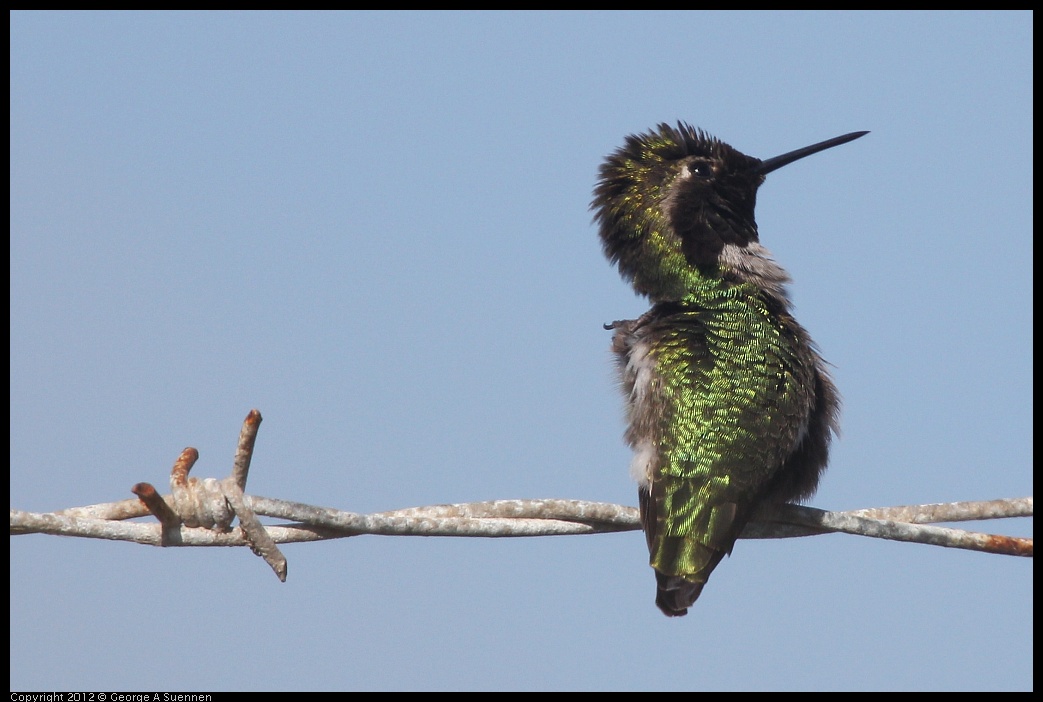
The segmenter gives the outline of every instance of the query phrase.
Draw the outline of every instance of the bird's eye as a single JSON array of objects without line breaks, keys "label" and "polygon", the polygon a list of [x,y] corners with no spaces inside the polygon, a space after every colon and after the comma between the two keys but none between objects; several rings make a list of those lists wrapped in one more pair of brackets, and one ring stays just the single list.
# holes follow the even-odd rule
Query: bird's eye
[{"label": "bird's eye", "polygon": [[687,169],[690,175],[702,178],[711,178],[713,175],[713,170],[710,164],[704,161],[694,161],[687,164]]}]

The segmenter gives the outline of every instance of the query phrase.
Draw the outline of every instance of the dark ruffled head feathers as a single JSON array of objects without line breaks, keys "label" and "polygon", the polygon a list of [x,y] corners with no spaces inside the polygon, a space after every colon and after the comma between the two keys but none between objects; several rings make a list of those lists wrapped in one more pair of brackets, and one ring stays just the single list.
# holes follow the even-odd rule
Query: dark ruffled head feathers
[{"label": "dark ruffled head feathers", "polygon": [[759,244],[754,212],[757,191],[768,173],[809,155],[857,139],[868,132],[853,132],[765,160],[748,156],[700,130],[680,122],[674,127],[664,123],[651,131],[627,137],[623,146],[608,157],[601,167],[592,205],[605,253],[637,291],[656,302],[680,300],[710,279],[731,278],[754,281],[779,295],[787,277]]},{"label": "dark ruffled head feathers", "polygon": [[754,216],[756,193],[765,176],[757,169],[762,161],[745,155],[704,132],[681,122],[675,127],[663,123],[652,131],[627,137],[624,145],[608,157],[601,167],[592,205],[605,253],[637,290],[656,301],[682,298],[699,279],[716,272],[723,248],[731,243],[742,248],[757,240],[757,228]]}]

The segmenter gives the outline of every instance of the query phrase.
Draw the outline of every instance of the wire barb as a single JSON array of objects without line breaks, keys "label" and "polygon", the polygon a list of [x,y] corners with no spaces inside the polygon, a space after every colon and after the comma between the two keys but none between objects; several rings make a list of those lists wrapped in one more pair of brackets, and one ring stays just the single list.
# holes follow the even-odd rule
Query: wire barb
[{"label": "wire barb", "polygon": [[[250,411],[244,421],[237,447],[231,476],[221,481],[211,478],[201,480],[189,477],[189,473],[199,458],[199,452],[191,447],[184,449],[172,467],[170,478],[172,507],[149,483],[138,483],[132,489],[146,509],[161,522],[159,545],[201,545],[187,542],[182,525],[189,529],[203,529],[218,533],[228,533],[236,516],[239,520],[242,541],[269,564],[281,581],[286,581],[288,566],[287,560],[250,507],[244,493],[256,437],[262,418],[260,412],[255,409]],[[91,518],[106,519],[102,504],[87,508]],[[117,519],[140,515],[126,512],[122,503],[117,503],[113,511],[127,516],[119,517],[107,517]],[[66,516],[77,517],[72,510],[65,510]],[[236,545],[240,544],[211,543],[207,545]]]}]

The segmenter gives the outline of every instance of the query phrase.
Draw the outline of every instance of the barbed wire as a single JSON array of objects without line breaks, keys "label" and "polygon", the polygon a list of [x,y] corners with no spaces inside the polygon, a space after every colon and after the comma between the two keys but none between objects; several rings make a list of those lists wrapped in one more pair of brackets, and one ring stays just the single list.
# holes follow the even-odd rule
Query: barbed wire
[{"label": "barbed wire", "polygon": [[[328,540],[365,534],[504,538],[609,533],[641,529],[638,509],[616,504],[560,499],[518,499],[429,506],[366,514],[244,494],[261,414],[253,409],[247,416],[241,431],[231,476],[222,480],[187,477],[199,455],[195,448],[186,448],[174,463],[170,479],[172,494],[161,496],[150,483],[137,483],[131,490],[138,498],[42,513],[10,509],[10,535],[37,533],[135,542],[154,546],[248,546],[267,561],[281,581],[286,579],[288,563],[276,544]],[[791,504],[765,506],[755,515],[740,537],[750,539],[787,538],[842,533],[1005,555],[1033,557],[1033,539],[937,527],[934,523],[1033,516],[1033,497],[930,504],[834,512]],[[290,524],[262,525],[257,516],[290,520]],[[126,521],[150,515],[157,517],[159,524]],[[236,516],[240,526],[230,528]]]}]

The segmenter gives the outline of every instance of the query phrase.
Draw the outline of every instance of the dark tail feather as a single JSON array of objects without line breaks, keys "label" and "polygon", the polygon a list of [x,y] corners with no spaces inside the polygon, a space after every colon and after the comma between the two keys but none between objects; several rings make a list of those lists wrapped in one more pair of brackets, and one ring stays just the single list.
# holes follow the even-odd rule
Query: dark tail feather
[{"label": "dark tail feather", "polygon": [[704,583],[692,582],[677,576],[669,576],[656,572],[657,589],[656,604],[665,615],[672,617],[678,617],[686,615],[690,606],[695,602],[703,589]]}]

